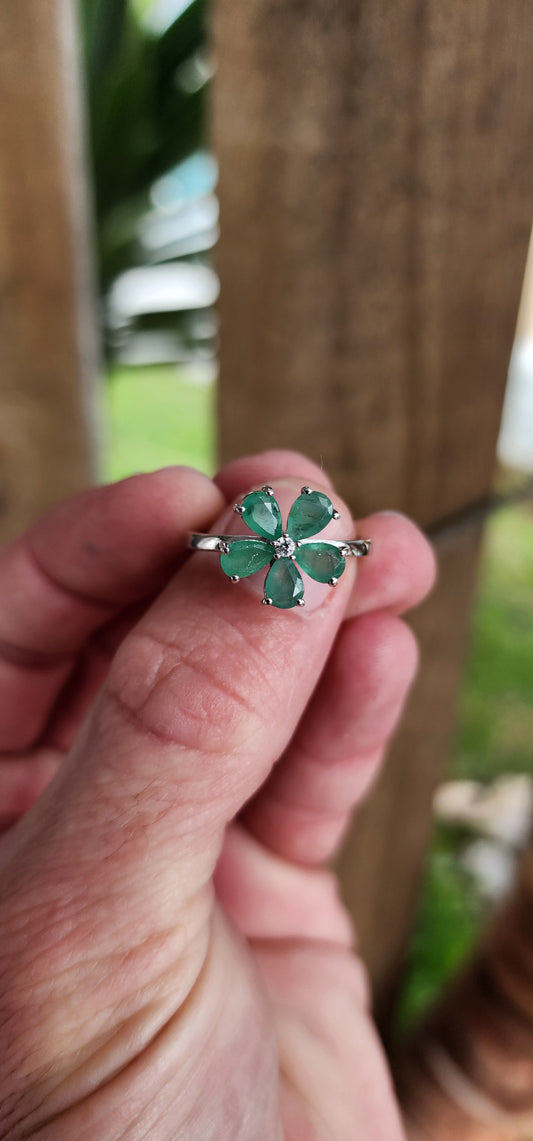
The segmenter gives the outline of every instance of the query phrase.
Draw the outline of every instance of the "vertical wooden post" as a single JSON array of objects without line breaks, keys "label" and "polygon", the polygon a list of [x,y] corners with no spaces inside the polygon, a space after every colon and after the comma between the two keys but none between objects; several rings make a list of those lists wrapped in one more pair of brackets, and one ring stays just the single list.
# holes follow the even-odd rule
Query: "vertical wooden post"
[{"label": "vertical wooden post", "polygon": [[0,11],[0,536],[3,541],[20,531],[36,514],[63,495],[87,483],[92,466],[92,385],[97,354],[88,243],[88,218],[80,92],[79,58],[73,0],[3,0]]},{"label": "vertical wooden post", "polygon": [[[218,257],[222,283],[220,433],[221,458],[278,444],[299,448],[323,461],[357,514],[394,506],[434,529],[449,518],[465,518],[489,494],[508,361],[512,343],[533,208],[533,25],[524,0],[473,0],[468,4],[443,4],[436,0],[249,0],[245,3],[218,0],[215,11],[215,45],[219,68],[215,85],[215,144],[219,159],[222,235]],[[476,574],[480,528],[475,522],[449,537],[442,550],[441,586],[415,619],[423,646],[423,672],[387,770],[351,836],[339,866],[379,993],[386,994],[403,954],[429,829],[431,795],[445,762]]]}]

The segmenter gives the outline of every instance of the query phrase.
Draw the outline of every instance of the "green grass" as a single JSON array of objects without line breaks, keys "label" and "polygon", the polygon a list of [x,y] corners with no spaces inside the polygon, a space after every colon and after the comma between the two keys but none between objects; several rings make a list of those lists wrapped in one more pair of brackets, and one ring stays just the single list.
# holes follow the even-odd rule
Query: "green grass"
[{"label": "green grass", "polygon": [[453,775],[483,780],[491,779],[504,772],[533,771],[533,706],[531,701],[533,670],[533,506],[525,505],[498,511],[488,525],[478,600],[474,613],[471,651],[460,704],[459,725],[452,756]]},{"label": "green grass", "polygon": [[215,388],[212,382],[195,379],[198,371],[192,367],[161,366],[157,367],[114,368],[109,376],[108,393],[108,446],[105,467],[106,478],[116,480],[140,471],[148,471],[172,464],[186,464],[212,475],[215,465]]},{"label": "green grass", "polygon": [[153,5],[154,0],[132,0],[132,6],[134,10],[141,17],[146,14]]}]

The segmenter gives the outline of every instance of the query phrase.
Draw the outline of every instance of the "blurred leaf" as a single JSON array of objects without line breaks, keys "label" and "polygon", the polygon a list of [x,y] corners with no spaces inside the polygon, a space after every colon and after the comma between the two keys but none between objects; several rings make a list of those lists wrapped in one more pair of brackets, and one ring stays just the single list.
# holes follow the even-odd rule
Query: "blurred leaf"
[{"label": "blurred leaf", "polygon": [[82,16],[86,38],[89,74],[92,79],[96,78],[119,52],[125,22],[127,7],[127,0],[82,0]]},{"label": "blurred leaf", "polygon": [[[176,19],[161,37],[155,37],[139,22],[127,0],[81,0],[89,105],[90,133],[102,287],[106,288],[113,275],[133,262],[135,255],[133,244],[136,218],[147,203],[150,186],[156,178],[202,145],[205,127],[205,88],[187,93],[177,81],[177,71],[191,55],[205,46],[205,0],[194,0]],[[118,229],[117,241],[112,236],[115,223]]]},{"label": "blurred leaf", "polygon": [[480,896],[474,880],[459,863],[453,834],[444,829],[438,829],[428,856],[419,904],[417,921],[409,951],[405,981],[395,1015],[395,1032],[400,1035],[410,1031],[417,1020],[438,996],[447,982],[459,969],[475,945],[487,913],[486,905]]}]

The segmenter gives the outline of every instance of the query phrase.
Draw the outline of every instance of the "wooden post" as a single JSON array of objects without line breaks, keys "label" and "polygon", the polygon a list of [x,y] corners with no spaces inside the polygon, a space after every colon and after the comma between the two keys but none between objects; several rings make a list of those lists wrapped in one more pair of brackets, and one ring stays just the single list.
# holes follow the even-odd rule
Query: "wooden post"
[{"label": "wooden post", "polygon": [[475,589],[482,527],[480,521],[444,531],[437,545],[439,557],[439,592],[419,609],[411,621],[420,645],[422,665],[403,720],[402,729],[392,744],[386,765],[372,795],[358,817],[337,862],[345,899],[357,922],[359,948],[372,971],[378,1020],[385,1028],[392,1009],[417,902],[421,869],[433,825],[432,802],[436,785],[444,777],[463,663],[472,601]]},{"label": "wooden post", "polygon": [[79,75],[80,65],[72,0],[3,0],[0,10],[0,536],[3,542],[20,531],[29,521],[61,496],[86,484],[92,467],[92,388],[97,354],[87,233],[87,203]]},{"label": "wooden post", "polygon": [[[499,421],[531,222],[533,202],[533,24],[523,0],[472,0],[467,4],[443,4],[435,0],[249,0],[245,3],[218,0],[215,9],[215,144],[220,164],[221,240],[217,259],[222,280],[221,329],[220,448],[224,460],[244,451],[279,445],[300,448],[323,462],[358,515],[386,506],[403,510],[434,530],[445,520],[467,517],[490,493]],[[423,650],[422,675],[386,772],[352,834],[339,865],[380,997],[387,995],[403,955],[429,830],[431,794],[443,771],[468,631],[468,614],[476,576],[480,528],[474,523],[451,535],[442,548],[441,586],[415,619]]]}]

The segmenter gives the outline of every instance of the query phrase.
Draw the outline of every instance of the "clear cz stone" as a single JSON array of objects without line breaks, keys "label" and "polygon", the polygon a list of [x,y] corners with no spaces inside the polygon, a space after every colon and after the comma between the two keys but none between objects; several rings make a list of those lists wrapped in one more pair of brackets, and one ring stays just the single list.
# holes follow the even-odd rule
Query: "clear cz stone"
[{"label": "clear cz stone", "polygon": [[288,534],[284,533],[281,537],[273,542],[276,558],[288,557],[289,558],[293,555],[296,549],[296,544],[290,537]]}]

